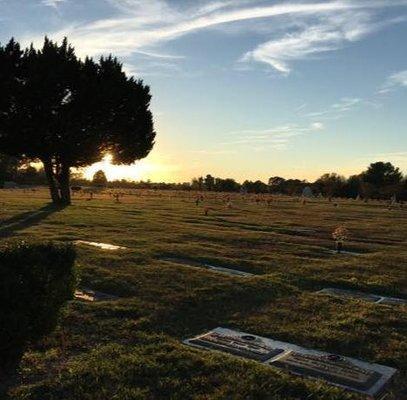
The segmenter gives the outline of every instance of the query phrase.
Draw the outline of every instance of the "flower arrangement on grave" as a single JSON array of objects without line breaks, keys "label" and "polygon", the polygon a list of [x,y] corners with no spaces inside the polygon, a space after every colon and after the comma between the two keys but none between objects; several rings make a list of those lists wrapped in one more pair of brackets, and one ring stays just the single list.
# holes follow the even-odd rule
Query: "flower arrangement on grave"
[{"label": "flower arrangement on grave", "polygon": [[349,232],[347,228],[343,226],[340,226],[333,231],[332,236],[335,241],[336,246],[336,250],[338,254],[342,251],[343,245],[343,244],[349,237]]}]

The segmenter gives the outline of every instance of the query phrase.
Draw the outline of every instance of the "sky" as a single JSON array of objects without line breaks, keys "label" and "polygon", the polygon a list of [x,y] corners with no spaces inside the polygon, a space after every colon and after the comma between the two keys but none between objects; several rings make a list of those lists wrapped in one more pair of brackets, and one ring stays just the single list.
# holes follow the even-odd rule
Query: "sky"
[{"label": "sky", "polygon": [[125,178],[134,180],[173,181],[188,181],[193,177],[210,173],[215,176],[267,181],[270,176],[293,177],[312,181],[324,173],[337,172],[346,176],[361,172],[373,161],[390,161],[407,174],[407,0],[336,0],[328,1],[290,0],[9,0],[0,0],[0,42],[5,43],[13,36],[24,45],[40,46],[45,34],[58,42],[66,35],[80,57],[88,55],[95,58],[111,53],[121,60],[127,73],[142,79],[150,86],[153,97],[152,107],[157,135],[156,144],[148,157],[129,167],[111,167],[108,158],[88,169],[85,175],[90,176],[99,168],[105,169],[109,179]]}]

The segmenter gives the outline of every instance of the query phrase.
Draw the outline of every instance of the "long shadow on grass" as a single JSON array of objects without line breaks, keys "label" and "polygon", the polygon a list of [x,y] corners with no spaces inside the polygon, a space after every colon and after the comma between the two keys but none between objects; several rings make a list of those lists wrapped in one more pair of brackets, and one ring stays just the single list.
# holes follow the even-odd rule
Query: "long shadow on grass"
[{"label": "long shadow on grass", "polygon": [[293,287],[285,285],[277,281],[252,278],[242,282],[223,282],[211,287],[198,287],[194,289],[186,296],[170,305],[160,312],[150,318],[143,327],[145,330],[151,329],[156,331],[158,326],[163,333],[175,336],[184,337],[217,327],[227,325],[232,316],[239,312],[250,312],[278,298],[292,295],[295,291]]},{"label": "long shadow on grass", "polygon": [[17,232],[37,224],[41,221],[46,218],[50,215],[56,212],[62,211],[66,206],[56,206],[52,204],[48,204],[33,212],[27,212],[21,213],[3,221],[0,226],[0,238],[12,236]]}]

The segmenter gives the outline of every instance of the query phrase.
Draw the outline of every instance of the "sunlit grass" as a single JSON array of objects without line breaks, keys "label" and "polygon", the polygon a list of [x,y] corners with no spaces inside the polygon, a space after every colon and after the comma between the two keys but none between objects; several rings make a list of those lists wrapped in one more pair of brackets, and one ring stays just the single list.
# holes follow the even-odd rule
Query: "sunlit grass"
[{"label": "sunlit grass", "polygon": [[[36,237],[41,240],[85,240],[124,246],[129,250],[109,251],[78,245],[78,266],[83,286],[122,297],[118,301],[95,303],[71,302],[58,331],[27,354],[23,364],[21,382],[14,390],[13,399],[105,399],[168,399],[336,399],[357,398],[320,382],[295,378],[278,371],[228,356],[186,349],[179,340],[218,326],[230,327],[312,348],[333,352],[395,367],[402,371],[388,399],[399,400],[405,388],[407,360],[407,317],[403,306],[388,306],[340,299],[314,293],[324,287],[354,288],[373,293],[406,297],[407,209],[388,210],[385,203],[339,200],[339,208],[325,200],[309,200],[304,206],[299,199],[274,196],[273,202],[255,201],[255,196],[231,195],[229,208],[223,194],[210,193],[196,206],[197,193],[183,192],[135,191],[126,193],[118,203],[109,195],[97,194],[93,200],[76,195],[72,206],[51,214],[35,224],[29,224],[11,233],[17,238]],[[46,190],[26,193],[16,191],[0,191],[2,221],[42,208],[48,201]],[[243,279],[189,266],[161,261],[162,256],[187,257],[199,261],[252,273],[258,276]],[[356,256],[332,254],[335,245],[331,233],[339,226],[346,226],[350,233],[345,248],[361,254]],[[205,216],[205,207],[211,211]]]}]

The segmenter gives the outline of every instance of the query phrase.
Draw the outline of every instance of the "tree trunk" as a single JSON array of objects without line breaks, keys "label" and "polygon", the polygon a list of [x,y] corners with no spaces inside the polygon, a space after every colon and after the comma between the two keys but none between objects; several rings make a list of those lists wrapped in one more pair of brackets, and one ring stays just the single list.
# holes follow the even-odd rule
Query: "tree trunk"
[{"label": "tree trunk", "polygon": [[55,205],[57,205],[61,204],[61,197],[58,188],[57,183],[53,169],[51,160],[47,159],[45,160],[41,160],[43,161],[44,169],[48,182],[51,197],[52,201]]},{"label": "tree trunk", "polygon": [[62,164],[59,179],[60,196],[61,200],[61,204],[66,205],[70,205],[71,203],[70,179],[70,170],[69,166]]},{"label": "tree trunk", "polygon": [[44,166],[44,170],[47,178],[51,197],[53,204],[60,206],[71,205],[70,178],[70,169],[69,165],[61,162],[54,161],[48,158],[42,160]]}]

